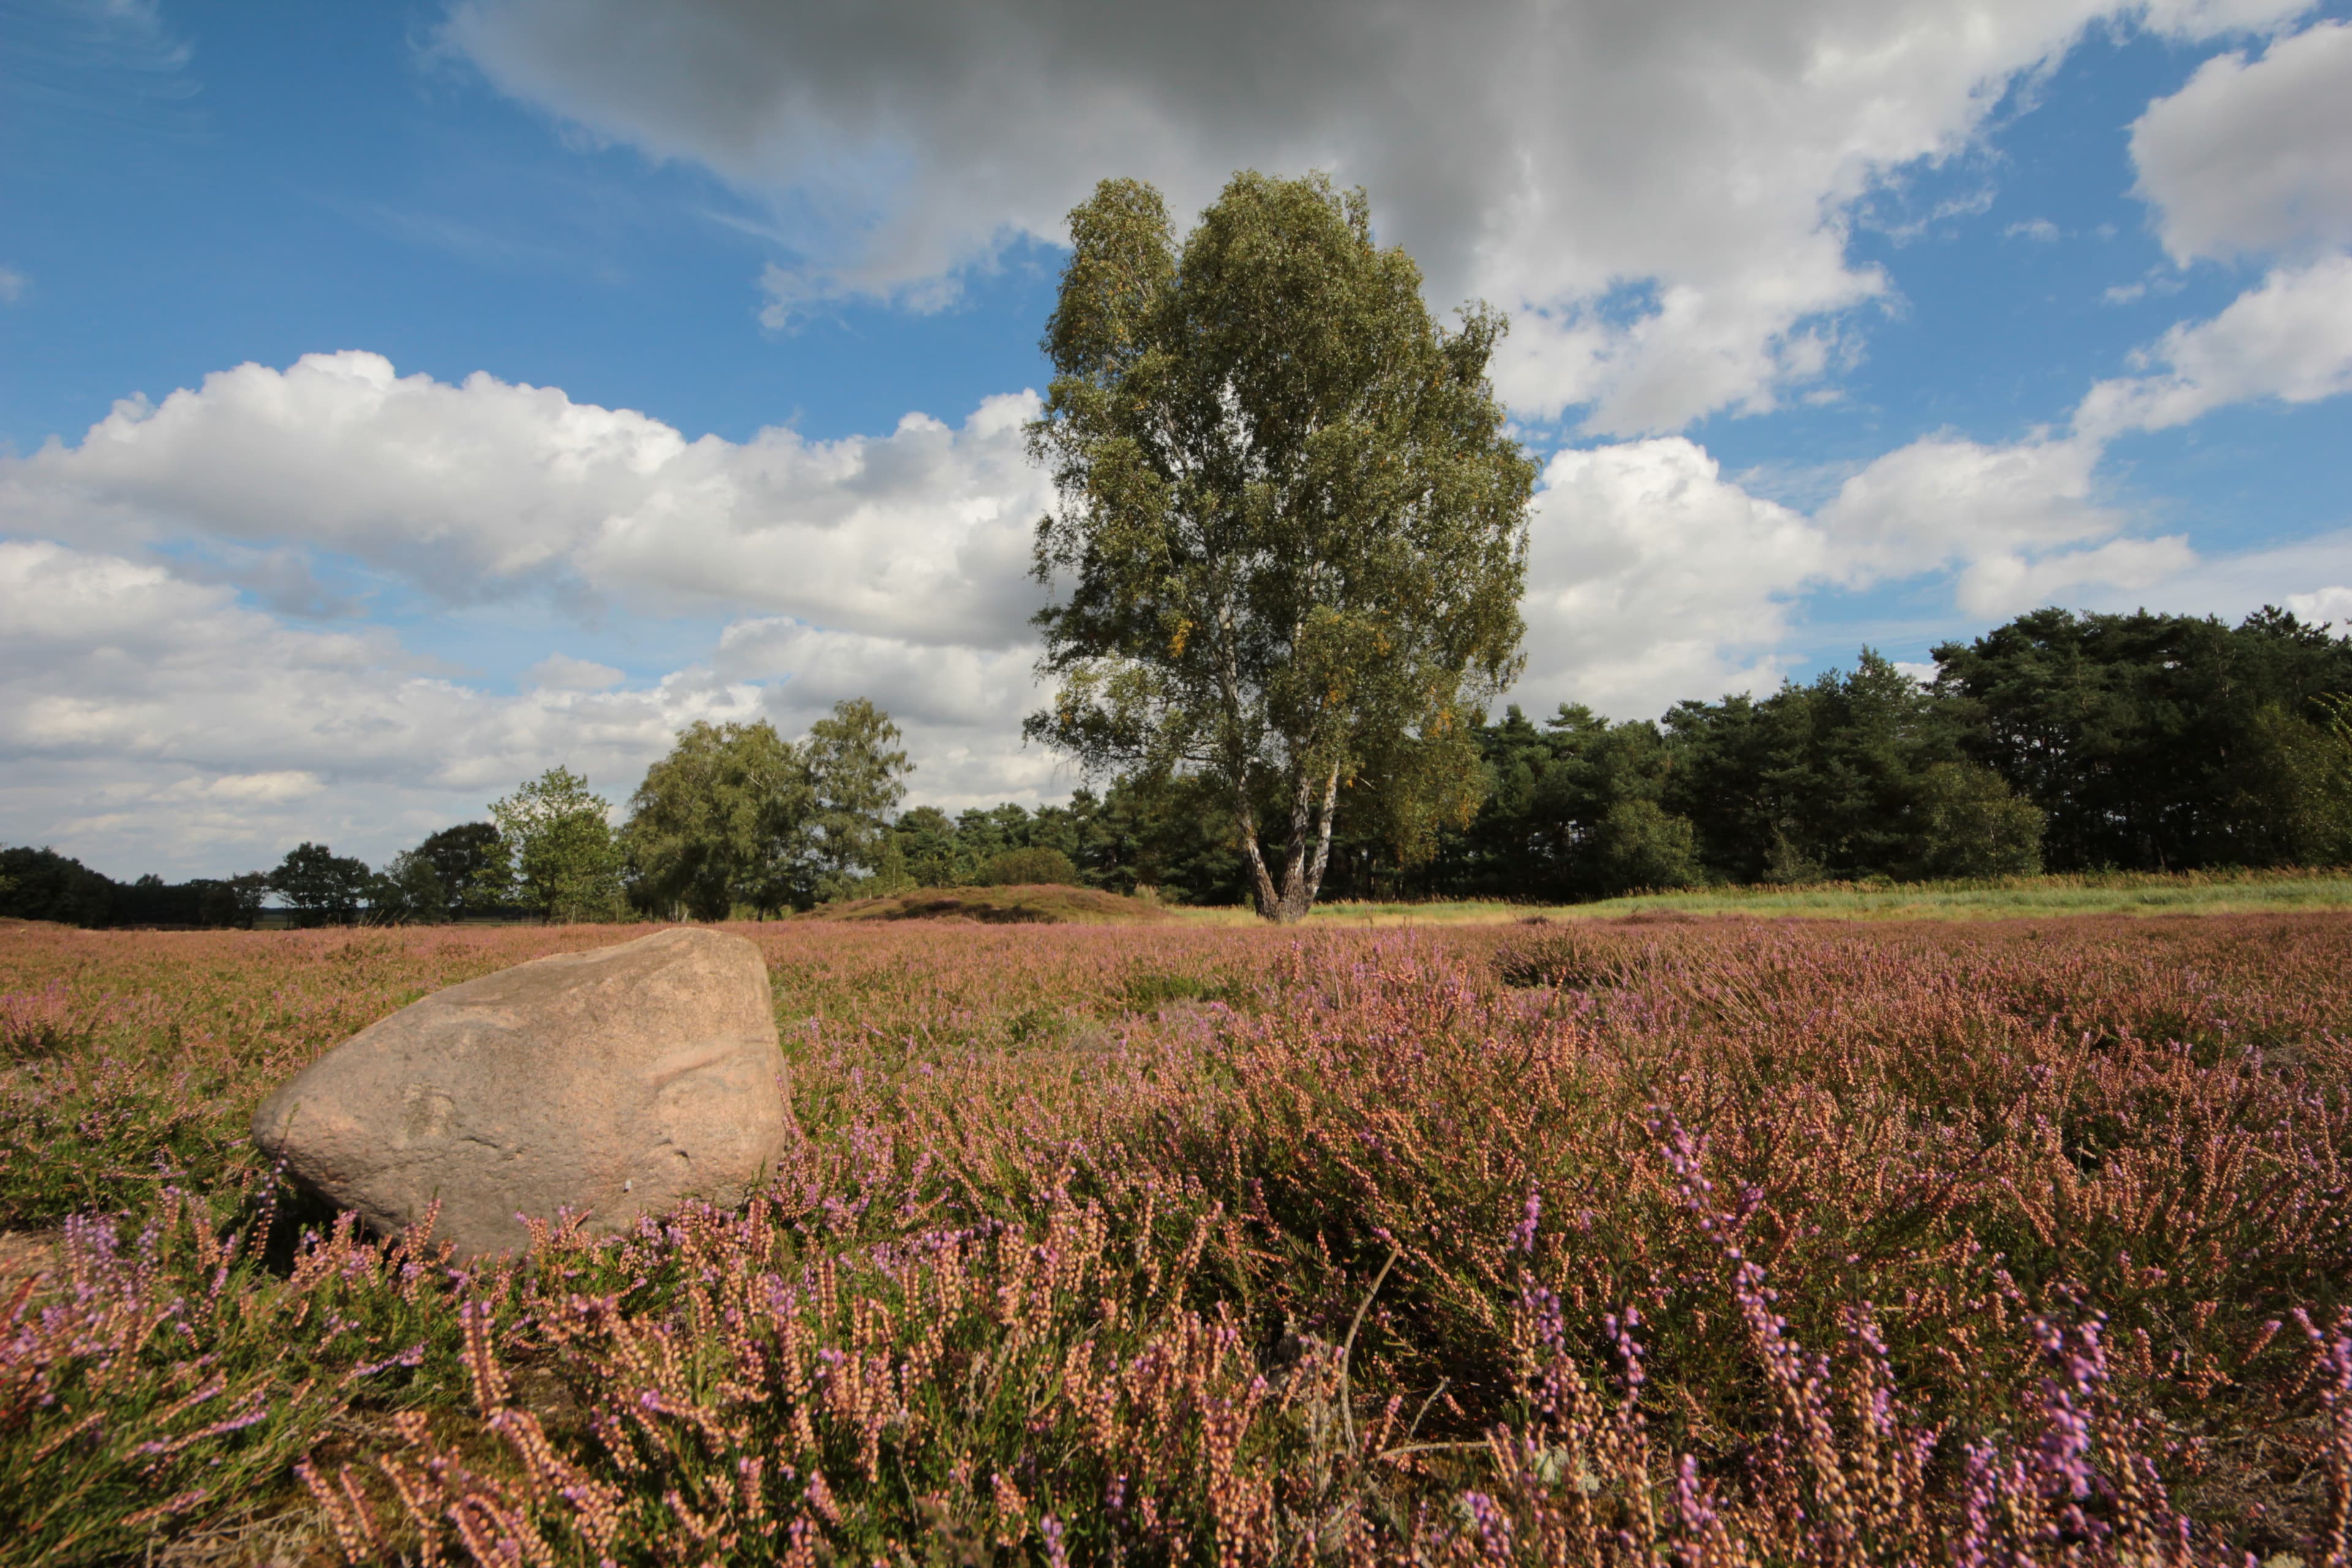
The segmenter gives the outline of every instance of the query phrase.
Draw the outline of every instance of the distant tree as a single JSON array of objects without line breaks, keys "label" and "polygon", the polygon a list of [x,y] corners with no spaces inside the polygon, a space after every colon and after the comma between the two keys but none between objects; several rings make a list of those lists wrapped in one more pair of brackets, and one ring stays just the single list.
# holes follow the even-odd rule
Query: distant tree
[{"label": "distant tree", "polygon": [[934,806],[915,807],[899,815],[891,827],[890,840],[912,884],[929,888],[988,883],[992,864],[1003,857],[1030,850],[1049,850],[1060,854],[1068,864],[1068,879],[1127,893],[1134,888],[1132,868],[1136,851],[1132,791],[1114,785],[1115,802],[1108,803],[1087,787],[1076,790],[1066,805],[1044,804],[1033,810],[1015,803],[968,809],[953,819]]},{"label": "distant tree", "polygon": [[2329,700],[2352,693],[2352,640],[2267,606],[2233,627],[2217,619],[2148,613],[2082,615],[2051,607],[2022,616],[1970,642],[1937,646],[1938,688],[1964,720],[1969,751],[2046,814],[2049,859],[2064,869],[2112,866],[2150,869],[2271,865],[2332,857],[2326,824],[2336,812],[2325,766]]},{"label": "distant tree", "polygon": [[1923,773],[1915,801],[1915,850],[1905,870],[1913,877],[1980,879],[2031,875],[2041,871],[2045,816],[2032,802],[2018,797],[1998,773],[1979,763],[1948,761],[1931,765]]},{"label": "distant tree", "polygon": [[966,879],[969,868],[962,854],[956,821],[935,806],[914,807],[898,815],[891,827],[900,863],[916,886],[929,888],[958,886]]},{"label": "distant tree", "polygon": [[1087,884],[1124,893],[1151,888],[1172,902],[1204,905],[1234,905],[1250,900],[1250,868],[1240,849],[1228,796],[1214,782],[1200,774],[1160,773],[1115,779],[1083,820],[1078,860]]},{"label": "distant tree", "polygon": [[[907,753],[896,746],[902,734],[886,711],[864,698],[837,702],[827,718],[815,721],[802,749],[812,799],[793,879],[798,903],[824,901],[861,892],[886,890],[870,883],[884,869],[891,849],[889,815],[904,795],[904,776],[912,770]],[[895,879],[906,879],[901,868]]]},{"label": "distant tree", "polygon": [[1013,802],[988,808],[971,807],[960,814],[956,821],[961,883],[976,883],[983,879],[984,868],[998,855],[1030,845],[1035,823],[1026,807]]},{"label": "distant tree", "polygon": [[198,909],[199,921],[205,926],[252,929],[256,923],[268,890],[268,876],[257,871],[203,883]]},{"label": "distant tree", "polygon": [[368,888],[368,920],[371,924],[391,925],[439,924],[451,919],[452,900],[433,861],[420,850],[401,851],[370,880]]},{"label": "distant tree", "polygon": [[1594,897],[1612,897],[1642,891],[1664,891],[1698,885],[1706,879],[1698,857],[1695,829],[1688,818],[1665,812],[1654,800],[1636,797],[1618,801],[1608,809],[1592,837],[1585,891]]},{"label": "distant tree", "polygon": [[2352,691],[2315,696],[2309,705],[2314,720],[2306,732],[2313,737],[2300,762],[2292,824],[2301,844],[2296,859],[2307,865],[2352,865]]},{"label": "distant tree", "polygon": [[508,846],[494,823],[475,821],[443,829],[427,837],[413,852],[430,865],[443,889],[445,916],[452,920],[509,907],[515,899],[515,872]]},{"label": "distant tree", "polygon": [[[1676,765],[1675,754],[1658,725],[1648,721],[1610,722],[1584,709],[1563,704],[1545,726],[1555,760],[1539,779],[1529,813],[1536,846],[1560,858],[1560,885],[1570,898],[1609,897],[1638,887],[1670,888],[1707,879],[1699,863],[1684,864],[1684,856],[1696,856],[1698,843],[1696,825],[1686,815],[1667,808],[1664,798]],[[1655,807],[1655,815],[1624,815],[1633,806]],[[1638,838],[1650,847],[1638,856],[1631,847]]]},{"label": "distant tree", "polygon": [[624,911],[623,858],[609,824],[609,804],[591,792],[587,779],[558,765],[491,805],[490,811],[516,866],[526,901],[551,922],[618,920]]},{"label": "distant tree", "polygon": [[1075,860],[1079,847],[1082,826],[1074,797],[1071,805],[1040,805],[1032,812],[1026,837],[1026,847],[1055,849]]},{"label": "distant tree", "polygon": [[370,872],[363,860],[336,856],[327,845],[306,841],[298,846],[268,877],[268,887],[291,908],[298,924],[350,923],[357,919],[370,887]]},{"label": "distant tree", "polygon": [[1929,768],[1964,759],[1965,732],[1958,710],[1865,647],[1853,670],[1828,669],[1808,684],[1788,683],[1762,700],[1737,693],[1714,703],[1682,701],[1664,720],[1670,764],[1661,803],[1696,824],[1702,856],[1716,874],[1738,881],[1802,882],[1820,879],[1901,874],[1919,856],[1917,796]]},{"label": "distant tree", "polygon": [[2218,782],[2217,814],[2233,824],[2247,859],[2258,863],[2328,867],[2352,863],[2352,694],[2331,694],[2312,700],[2300,715],[2278,701],[2262,704],[2248,717],[2237,750]]},{"label": "distant tree", "polygon": [[[1478,727],[1476,739],[1485,774],[1478,811],[1465,829],[1447,836],[1438,854],[1423,863],[1426,877],[1450,889],[1529,894],[1541,888],[1556,898],[1565,895],[1567,859],[1559,808],[1546,796],[1559,795],[1566,780],[1559,728],[1570,719],[1555,720],[1550,732],[1532,722],[1517,704],[1507,707],[1500,722]],[[1350,895],[1372,895],[1381,872],[1403,869],[1375,843],[1350,842],[1345,879]],[[1579,708],[1580,721],[1605,732],[1607,722]]]},{"label": "distant tree", "polygon": [[227,879],[194,879],[174,884],[152,872],[122,884],[49,849],[0,848],[0,915],[89,926],[214,927],[253,925],[269,889],[269,879],[259,871]]},{"label": "distant tree", "polygon": [[1355,898],[1440,894],[1560,900],[1602,897],[1641,882],[1627,883],[1616,859],[1605,865],[1602,849],[1607,820],[1615,807],[1629,802],[1657,803],[1674,759],[1656,724],[1645,721],[1613,723],[1582,705],[1561,704],[1554,716],[1538,725],[1514,705],[1497,721],[1472,729],[1485,774],[1477,811],[1466,829],[1441,828],[1433,855],[1416,867],[1395,854],[1388,838],[1349,836],[1339,885]]},{"label": "distant tree", "polygon": [[1069,809],[1074,843],[1067,850],[1086,884],[1124,893],[1134,891],[1136,864],[1140,847],[1137,824],[1131,806],[1116,784],[1102,796],[1083,785],[1073,793]]},{"label": "distant tree", "polygon": [[110,917],[117,887],[111,879],[50,848],[14,847],[0,849],[0,875],[7,884],[0,892],[0,916],[88,926],[103,926]]},{"label": "distant tree", "polygon": [[127,884],[116,884],[106,924],[121,927],[161,927],[194,924],[201,893],[192,886],[169,884],[159,875],[147,872]]},{"label": "distant tree", "polygon": [[792,862],[816,800],[806,759],[764,720],[750,724],[697,722],[679,733],[670,753],[652,766],[631,800],[631,816],[621,839],[635,877],[633,894],[643,906],[663,912],[682,909],[693,920],[725,920],[740,902],[766,912],[789,901]]},{"label": "distant tree", "polygon": [[1031,447],[1051,468],[1062,504],[1037,531],[1036,574],[1067,593],[1038,616],[1055,695],[1027,732],[1073,753],[1092,771],[1205,775],[1221,798],[1261,914],[1286,922],[1303,917],[1319,891],[1338,815],[1383,789],[1405,853],[1426,847],[1423,823],[1466,816],[1478,770],[1473,707],[1517,671],[1528,506],[1536,469],[1510,436],[1486,374],[1504,320],[1475,306],[1454,331],[1439,327],[1422,302],[1420,271],[1402,249],[1376,247],[1363,195],[1337,194],[1320,175],[1292,181],[1237,174],[1179,249],[1160,193],[1138,181],[1107,181],[1070,216],[1074,247],[1045,343],[1056,373]]},{"label": "distant tree", "polygon": [[1034,846],[1000,852],[986,864],[981,879],[985,885],[1001,886],[1040,884],[1077,885],[1081,880],[1076,866],[1063,850],[1048,847]]}]

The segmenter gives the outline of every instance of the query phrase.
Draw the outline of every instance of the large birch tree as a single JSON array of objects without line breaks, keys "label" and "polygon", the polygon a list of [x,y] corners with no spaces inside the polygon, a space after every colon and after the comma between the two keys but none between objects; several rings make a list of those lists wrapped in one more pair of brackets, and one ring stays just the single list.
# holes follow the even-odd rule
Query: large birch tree
[{"label": "large birch tree", "polygon": [[1535,467],[1511,437],[1486,373],[1506,321],[1483,305],[1466,306],[1449,330],[1423,303],[1420,269],[1401,248],[1376,246],[1363,193],[1339,193],[1319,174],[1291,181],[1243,173],[1179,245],[1159,192],[1139,181],[1107,181],[1071,216],[1073,249],[1044,343],[1056,374],[1030,437],[1033,454],[1051,469],[1060,502],[1036,531],[1035,574],[1060,596],[1038,616],[1055,698],[1026,728],[1097,771],[1203,774],[1227,802],[1261,914],[1281,922],[1303,918],[1318,893],[1342,802],[1394,830],[1410,855],[1442,817],[1465,821],[1479,802],[1479,761],[1471,735],[1482,706],[1518,672],[1527,525]]}]

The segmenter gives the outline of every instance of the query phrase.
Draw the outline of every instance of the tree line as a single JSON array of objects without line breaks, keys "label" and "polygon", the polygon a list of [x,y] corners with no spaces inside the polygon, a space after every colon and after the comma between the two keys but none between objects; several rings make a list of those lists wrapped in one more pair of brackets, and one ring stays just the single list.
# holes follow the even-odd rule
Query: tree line
[{"label": "tree line", "polygon": [[2352,853],[2352,641],[2268,608],[2232,626],[2215,619],[2152,614],[2081,615],[2044,608],[1969,641],[1937,647],[1934,681],[1919,684],[1866,648],[1855,666],[1762,696],[1678,703],[1655,722],[1612,723],[1567,705],[1538,727],[1514,710],[1480,734],[1487,784],[1479,811],[1415,872],[1382,863],[1376,845],[1359,846],[1360,885],[1387,879],[1431,891],[1570,899],[1704,883],[1989,878],[2050,870],[2174,870],[2347,864]]},{"label": "tree line", "polygon": [[910,765],[887,713],[859,698],[840,702],[799,742],[784,741],[770,723],[694,725],[679,734],[671,753],[650,769],[617,829],[611,804],[581,774],[557,765],[489,805],[489,819],[440,829],[376,868],[315,841],[298,844],[273,870],[173,884],[151,875],[121,884],[50,848],[0,848],[0,916],[91,926],[255,927],[272,903],[299,925],[441,923],[469,919],[538,919],[559,921],[772,914],[839,897],[871,880]]},{"label": "tree line", "polygon": [[[2211,617],[2041,610],[1935,651],[1936,679],[1922,684],[1866,647],[1855,664],[1767,694],[1678,702],[1656,721],[1612,721],[1572,703],[1538,722],[1515,706],[1464,729],[1479,767],[1473,805],[1454,818],[1417,828],[1371,800],[1335,827],[1324,889],[1340,898],[1473,896],[1560,902],[1713,883],[1993,878],[2053,870],[2210,868],[2352,864],[2352,640],[2268,608],[2232,626]],[[1249,902],[1256,875],[1217,783],[1195,772],[1134,772],[1045,806],[897,809],[910,766],[887,713],[854,699],[792,742],[767,723],[690,725],[637,786],[622,826],[583,777],[559,766],[492,805],[490,820],[444,828],[376,869],[314,842],[299,845],[274,871],[168,885],[152,875],[121,885],[47,849],[0,849],[0,914],[89,925],[253,925],[272,894],[301,923],[754,917],[916,888],[1061,881],[1206,905]]]},{"label": "tree line", "polygon": [[[1570,703],[1538,722],[1515,706],[1467,731],[1480,770],[1472,809],[1424,831],[1369,802],[1336,831],[1323,890],[1340,898],[1486,897],[1553,902],[1712,884],[1989,879],[2053,871],[2205,869],[2352,864],[2352,640],[2268,608],[2232,626],[2210,617],[2042,610],[1935,651],[1936,678],[1923,684],[1865,647],[1855,664],[1767,694],[1678,702],[1655,721],[1612,721]],[[1213,785],[1196,775],[1129,776],[1033,812],[1013,805],[950,818],[927,807],[899,816],[899,863],[924,884],[982,881],[992,857],[1031,847],[1067,858],[1074,880],[1121,892],[1146,886],[1178,902],[1248,902],[1253,877]]]}]

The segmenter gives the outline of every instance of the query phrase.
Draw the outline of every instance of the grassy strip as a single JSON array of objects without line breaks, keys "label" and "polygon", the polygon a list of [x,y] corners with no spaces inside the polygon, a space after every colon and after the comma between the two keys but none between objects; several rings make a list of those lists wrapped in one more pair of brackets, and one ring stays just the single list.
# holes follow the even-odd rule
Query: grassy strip
[{"label": "grassy strip", "polygon": [[[2352,873],[2342,869],[2054,875],[1977,881],[1826,883],[1789,886],[1721,887],[1637,895],[1571,905],[1548,905],[1498,900],[1332,901],[1318,905],[1309,923],[1359,928],[1503,924],[1539,917],[1556,921],[1665,915],[1828,919],[1862,921],[2005,919],[2040,915],[2187,913],[2228,914],[2352,909]],[[1247,925],[1257,917],[1243,908],[1188,908],[1176,910],[1187,921],[1206,925]]]}]

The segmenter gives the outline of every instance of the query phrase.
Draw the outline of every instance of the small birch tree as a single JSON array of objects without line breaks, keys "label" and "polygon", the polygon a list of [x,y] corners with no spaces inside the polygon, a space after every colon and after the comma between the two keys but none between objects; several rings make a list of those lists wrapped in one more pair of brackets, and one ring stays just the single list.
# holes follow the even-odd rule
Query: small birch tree
[{"label": "small birch tree", "polygon": [[906,752],[898,748],[902,733],[887,713],[866,698],[836,701],[829,716],[814,722],[802,748],[813,800],[803,836],[802,882],[804,899],[821,901],[867,891],[896,891],[911,883],[901,867],[887,866],[894,845],[888,817],[905,793],[904,776],[913,769]]},{"label": "small birch tree", "polygon": [[551,923],[615,920],[623,914],[622,857],[609,824],[610,804],[591,791],[586,778],[560,766],[519,787],[513,795],[493,803],[488,809],[509,846],[524,896]]},{"label": "small birch tree", "polygon": [[1382,822],[1406,825],[1401,853],[1426,845],[1433,810],[1458,820],[1477,806],[1475,715],[1518,671],[1528,510],[1536,468],[1510,437],[1486,371],[1505,321],[1480,304],[1444,329],[1422,302],[1420,270],[1400,248],[1375,246],[1363,193],[1337,194],[1321,175],[1288,181],[1239,174],[1179,247],[1159,192],[1138,181],[1108,181],[1071,216],[1073,247],[1044,344],[1057,374],[1030,436],[1033,456],[1051,468],[1061,504],[1037,526],[1035,575],[1066,594],[1038,615],[1056,695],[1026,732],[1073,753],[1091,771],[1204,774],[1227,804],[1261,914],[1282,922],[1303,918],[1318,891],[1342,796],[1361,781]]}]

